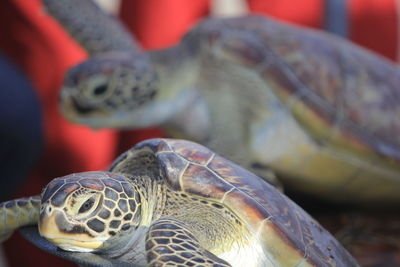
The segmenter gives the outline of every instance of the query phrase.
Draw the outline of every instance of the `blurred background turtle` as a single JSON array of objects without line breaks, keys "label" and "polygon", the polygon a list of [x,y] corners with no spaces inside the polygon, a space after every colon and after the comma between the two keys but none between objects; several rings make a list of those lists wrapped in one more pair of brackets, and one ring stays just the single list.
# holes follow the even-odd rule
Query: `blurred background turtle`
[{"label": "blurred background turtle", "polygon": [[[71,1],[58,1],[46,0],[46,9],[93,55],[90,59],[74,67],[67,73],[60,99],[61,110],[70,121],[98,128],[134,129],[158,125],[167,130],[170,136],[182,137],[199,142],[271,181],[270,168],[277,173],[284,185],[290,190],[338,202],[369,206],[398,205],[400,184],[400,123],[398,119],[400,107],[400,74],[398,66],[379,56],[337,37],[321,32],[280,23],[268,18],[259,16],[205,20],[186,34],[178,45],[167,49],[142,53],[129,45],[129,35],[122,27],[107,31],[101,25],[108,23],[109,16],[102,17],[96,8],[95,16],[79,14],[79,10],[71,12],[78,4]],[[91,23],[90,17],[97,17]]]}]

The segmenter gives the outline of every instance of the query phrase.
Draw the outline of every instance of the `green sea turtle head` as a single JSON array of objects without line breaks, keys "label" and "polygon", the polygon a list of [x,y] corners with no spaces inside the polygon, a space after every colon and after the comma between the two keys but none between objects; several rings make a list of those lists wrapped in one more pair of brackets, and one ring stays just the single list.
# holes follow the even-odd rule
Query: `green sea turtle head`
[{"label": "green sea turtle head", "polygon": [[39,231],[42,236],[64,250],[85,252],[96,251],[113,251],[127,245],[140,226],[142,215],[142,206],[140,200],[140,194],[124,176],[108,172],[86,172],[69,175],[55,179],[49,183],[43,191],[39,221]]},{"label": "green sea turtle head", "polygon": [[88,125],[94,128],[104,127],[119,128],[123,128],[134,122],[141,128],[146,121],[141,115],[151,104],[156,97],[159,87],[158,75],[149,64],[149,62],[144,54],[138,54],[134,56],[129,54],[117,53],[105,54],[94,57],[72,68],[67,72],[62,90],[60,96],[61,111],[71,122]]}]

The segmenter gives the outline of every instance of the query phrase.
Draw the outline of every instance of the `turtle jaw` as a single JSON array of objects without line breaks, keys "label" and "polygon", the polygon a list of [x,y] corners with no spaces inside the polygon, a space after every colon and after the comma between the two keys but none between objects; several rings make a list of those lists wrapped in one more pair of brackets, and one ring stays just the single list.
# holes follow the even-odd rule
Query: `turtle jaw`
[{"label": "turtle jaw", "polygon": [[62,250],[74,252],[91,252],[95,251],[98,247],[100,247],[102,243],[97,242],[93,242],[81,241],[69,239],[58,238],[50,239],[52,238],[47,238],[47,239],[58,247],[62,249]]},{"label": "turtle jaw", "polygon": [[88,126],[96,130],[103,128],[125,129],[130,129],[134,126],[131,126],[133,120],[132,115],[125,112],[116,112],[118,111],[108,112],[103,111],[93,108],[87,108],[80,106],[74,97],[66,94],[62,94],[60,102],[60,110],[61,112],[67,120],[73,123]]},{"label": "turtle jaw", "polygon": [[83,104],[79,102],[79,97],[73,91],[73,87],[63,87],[61,90],[59,105],[60,111],[67,120],[73,123],[88,126],[96,130],[102,128],[125,129],[136,129],[149,127],[153,127],[157,125],[162,125],[173,119],[179,113],[189,108],[194,100],[198,101],[199,95],[193,90],[184,90],[179,94],[175,95],[167,94],[162,95],[161,93],[152,99],[133,107],[111,106],[107,106],[107,104],[100,105],[100,102],[94,105],[87,103]]},{"label": "turtle jaw", "polygon": [[[67,96],[65,95],[61,97],[60,111],[70,122],[78,124],[90,125],[92,121],[96,121],[96,118],[103,120],[107,119],[107,114],[93,108],[89,108],[81,106],[72,96]],[[100,128],[99,126],[93,125],[92,128]]]},{"label": "turtle jaw", "polygon": [[70,224],[69,227],[65,227],[67,222],[63,213],[57,210],[53,210],[50,214],[43,212],[40,216],[39,222],[38,226],[40,235],[48,240],[54,244],[58,247],[64,250],[78,252],[90,252],[94,251],[98,249],[103,246],[104,240],[96,239],[88,233],[78,226],[74,226]]}]

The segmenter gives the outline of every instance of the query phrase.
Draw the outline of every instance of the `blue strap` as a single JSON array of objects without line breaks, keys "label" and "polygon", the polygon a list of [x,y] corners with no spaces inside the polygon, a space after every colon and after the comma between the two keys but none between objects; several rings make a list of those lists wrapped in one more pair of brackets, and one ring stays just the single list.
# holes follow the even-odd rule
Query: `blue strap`
[{"label": "blue strap", "polygon": [[348,37],[349,31],[349,23],[347,5],[348,0],[325,0],[325,7],[324,26],[327,31],[338,35],[344,37]]},{"label": "blue strap", "polygon": [[0,182],[0,201],[5,201],[10,199],[15,192],[25,180],[28,174],[36,164],[42,152],[44,141],[44,137],[42,121],[42,112],[40,102],[35,90],[30,82],[23,72],[4,55],[0,51],[0,171],[1,175]]}]

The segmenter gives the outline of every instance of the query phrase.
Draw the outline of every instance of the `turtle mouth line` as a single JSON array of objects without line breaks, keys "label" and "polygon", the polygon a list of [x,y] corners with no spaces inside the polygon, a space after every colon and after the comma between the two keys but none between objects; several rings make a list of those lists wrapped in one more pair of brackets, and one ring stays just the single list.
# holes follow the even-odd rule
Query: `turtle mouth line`
[{"label": "turtle mouth line", "polygon": [[84,105],[82,104],[74,98],[72,98],[71,101],[73,103],[71,103],[77,112],[84,115],[87,114],[94,112],[96,110],[95,108],[88,105]]},{"label": "turtle mouth line", "polygon": [[71,241],[72,242],[86,243],[95,242],[101,242],[101,240],[97,241],[81,239],[81,238],[74,236],[74,237],[55,235],[54,236],[50,235],[46,235],[45,238],[52,241],[55,240],[62,240],[67,242]]},{"label": "turtle mouth line", "polygon": [[91,121],[97,117],[98,117],[102,120],[107,117],[106,113],[94,108],[87,107],[80,104],[79,104],[74,98],[70,97],[62,101],[60,106],[59,107],[62,114],[70,121],[74,123],[81,124],[90,124]]},{"label": "turtle mouth line", "polygon": [[90,252],[102,246],[104,240],[88,240],[78,236],[80,235],[72,236],[60,234],[47,234],[43,237],[45,238],[49,241],[54,244],[58,247],[64,250],[70,251],[81,252]]},{"label": "turtle mouth line", "polygon": [[104,242],[98,241],[87,241],[69,238],[59,237],[50,238],[52,237],[46,237],[47,241],[48,240],[60,248],[67,251],[80,252],[91,252],[100,247],[103,243]]}]

